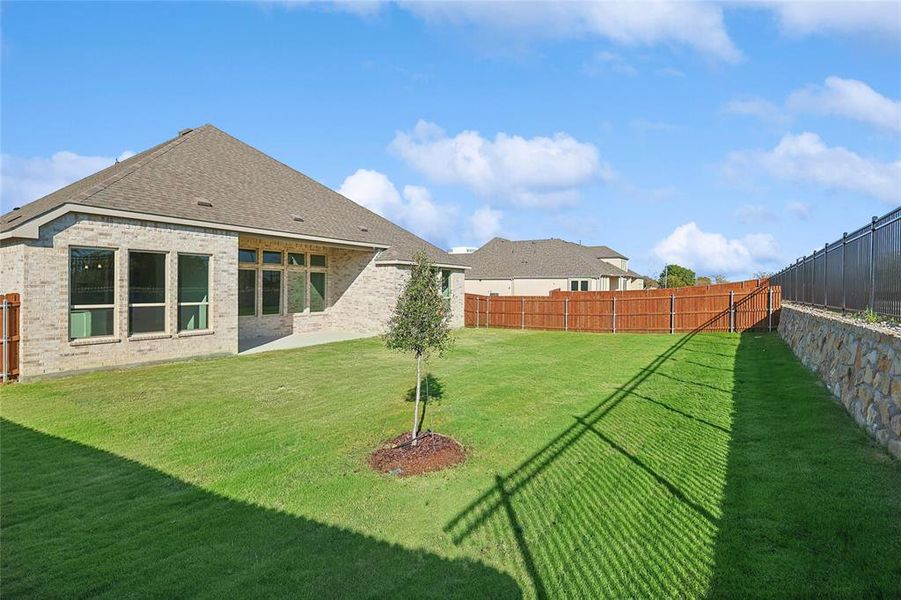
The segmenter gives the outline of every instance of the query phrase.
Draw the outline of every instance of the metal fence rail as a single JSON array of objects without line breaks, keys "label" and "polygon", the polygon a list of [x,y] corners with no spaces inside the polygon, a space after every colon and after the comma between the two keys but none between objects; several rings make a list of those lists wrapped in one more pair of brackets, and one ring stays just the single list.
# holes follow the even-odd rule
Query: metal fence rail
[{"label": "metal fence rail", "polygon": [[881,217],[873,217],[870,224],[851,233],[845,233],[840,240],[829,243],[811,255],[803,257],[770,278],[771,282],[782,287],[783,299],[841,311],[862,311],[868,308],[879,314],[901,318],[901,206]]}]

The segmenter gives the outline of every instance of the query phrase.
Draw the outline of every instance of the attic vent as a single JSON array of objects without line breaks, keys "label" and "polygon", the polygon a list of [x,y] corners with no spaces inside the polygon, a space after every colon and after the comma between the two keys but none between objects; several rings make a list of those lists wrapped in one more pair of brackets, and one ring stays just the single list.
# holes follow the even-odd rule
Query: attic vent
[{"label": "attic vent", "polygon": [[179,137],[183,136],[193,131],[193,128],[186,128],[179,131],[178,134]]},{"label": "attic vent", "polygon": [[[21,216],[19,213],[19,215],[15,215],[11,217],[6,220],[6,223],[10,223],[22,217]],[[16,210],[18,209],[13,209]]]},{"label": "attic vent", "polygon": [[368,227],[364,226],[360,226],[359,229],[362,232],[367,232],[369,231]]},{"label": "attic vent", "polygon": [[198,200],[197,203],[198,206],[208,207],[212,207],[213,205],[210,201],[204,200]]},{"label": "attic vent", "polygon": [[304,222],[304,218],[299,215],[293,215],[292,218],[294,221],[299,222]]}]

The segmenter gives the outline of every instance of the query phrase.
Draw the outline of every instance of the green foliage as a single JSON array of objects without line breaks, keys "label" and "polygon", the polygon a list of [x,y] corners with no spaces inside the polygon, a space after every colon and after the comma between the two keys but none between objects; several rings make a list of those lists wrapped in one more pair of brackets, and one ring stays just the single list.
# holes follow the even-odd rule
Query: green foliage
[{"label": "green foliage", "polygon": [[880,321],[880,315],[871,309],[869,307],[861,313],[861,318],[867,323],[872,324],[876,323]]},{"label": "green foliage", "polygon": [[389,322],[388,332],[384,336],[385,345],[391,349],[412,352],[417,356],[425,356],[436,350],[439,355],[448,348],[451,343],[450,330],[448,322],[449,308],[447,301],[441,293],[439,278],[434,267],[423,252],[418,252],[414,257],[414,264],[411,269],[411,275],[397,302],[394,313]]},{"label": "green foliage", "polygon": [[658,282],[661,287],[667,287],[671,288],[691,286],[695,285],[696,275],[694,271],[685,267],[675,264],[670,264],[661,271]]}]

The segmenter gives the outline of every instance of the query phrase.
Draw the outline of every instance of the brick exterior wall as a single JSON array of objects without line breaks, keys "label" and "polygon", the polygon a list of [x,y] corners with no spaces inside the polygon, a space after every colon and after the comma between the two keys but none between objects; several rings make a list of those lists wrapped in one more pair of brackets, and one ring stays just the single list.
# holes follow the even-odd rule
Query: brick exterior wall
[{"label": "brick exterior wall", "polygon": [[[250,237],[216,230],[83,215],[69,214],[41,228],[40,239],[6,243],[0,248],[0,292],[19,292],[22,296],[21,379],[26,380],[56,374],[237,352],[241,347],[295,333],[332,329],[375,335],[384,332],[398,296],[410,274],[408,265],[376,265],[377,255],[374,251],[300,243],[292,241]],[[288,314],[283,280],[282,315],[262,315],[258,272],[256,316],[237,317],[238,247],[256,249],[260,257],[263,249],[307,253],[327,255],[326,311],[310,314],[308,297],[304,313]],[[108,338],[69,340],[68,252],[70,246],[111,248],[116,250],[115,332]],[[167,252],[167,333],[128,337],[128,250]],[[210,254],[210,330],[206,332],[177,332],[177,259],[178,253]],[[451,272],[452,327],[463,327],[464,275],[462,270]]]},{"label": "brick exterior wall", "polygon": [[[21,322],[23,335],[20,351],[22,380],[62,373],[237,352],[237,278],[237,234],[219,231],[120,219],[68,214],[41,228],[40,238],[8,245],[3,248],[2,288],[7,288],[7,258],[19,253],[23,276],[20,282],[14,282],[22,296]],[[69,340],[68,254],[70,245],[116,249],[115,334],[107,338]],[[128,337],[128,250],[167,252],[167,333],[144,336]],[[201,334],[194,332],[177,333],[177,256],[179,252],[210,254],[210,330]]]}]

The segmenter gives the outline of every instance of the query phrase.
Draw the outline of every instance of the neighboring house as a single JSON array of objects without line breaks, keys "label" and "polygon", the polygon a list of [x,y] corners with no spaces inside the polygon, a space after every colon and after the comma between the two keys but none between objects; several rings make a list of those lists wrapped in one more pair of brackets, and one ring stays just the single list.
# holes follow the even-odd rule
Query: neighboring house
[{"label": "neighboring house", "polygon": [[632,290],[643,289],[644,282],[640,275],[628,269],[628,258],[606,246],[585,246],[559,239],[512,241],[496,237],[474,252],[454,255],[456,259],[470,266],[471,270],[466,273],[465,288],[466,293],[506,295],[548,295],[552,290],[587,291]]},{"label": "neighboring house", "polygon": [[20,373],[24,379],[56,373],[236,352],[241,347],[295,333],[329,329],[372,334],[383,333],[416,251],[422,250],[441,270],[443,290],[451,302],[452,326],[462,326],[464,268],[460,261],[396,225],[210,125],[182,131],[178,136],[0,217],[0,293],[21,293]]}]

